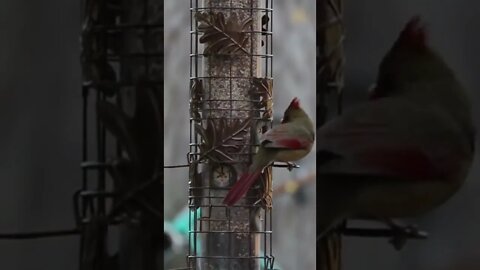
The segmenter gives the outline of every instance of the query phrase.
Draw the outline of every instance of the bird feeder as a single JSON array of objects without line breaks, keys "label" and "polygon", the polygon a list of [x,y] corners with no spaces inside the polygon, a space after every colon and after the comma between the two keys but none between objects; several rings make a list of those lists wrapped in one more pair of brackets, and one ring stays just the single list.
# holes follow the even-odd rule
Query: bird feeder
[{"label": "bird feeder", "polygon": [[258,144],[258,137],[271,127],[272,115],[272,0],[241,0],[237,1],[215,0],[191,0],[190,59],[190,146],[188,155],[189,169],[189,203],[191,219],[189,230],[189,252],[187,258],[188,269],[273,269],[272,239],[271,186],[271,168],[265,169],[258,184],[247,193],[246,197],[230,208],[223,204],[223,198],[241,174],[246,171]]}]

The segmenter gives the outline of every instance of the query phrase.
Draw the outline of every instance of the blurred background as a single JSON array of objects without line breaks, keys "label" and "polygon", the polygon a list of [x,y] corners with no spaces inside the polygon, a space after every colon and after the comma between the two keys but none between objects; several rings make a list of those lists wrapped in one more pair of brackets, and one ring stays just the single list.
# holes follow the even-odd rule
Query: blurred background
[{"label": "blurred background", "polygon": [[[480,80],[478,74],[480,66],[480,55],[476,52],[480,46],[480,38],[478,27],[480,23],[480,2],[462,0],[458,1],[452,0],[437,1],[425,0],[410,1],[378,0],[367,1],[345,1],[346,44],[346,72],[345,109],[366,98],[366,88],[374,81],[380,60],[393,43],[406,22],[414,15],[420,15],[427,24],[429,32],[429,42],[445,59],[471,94],[473,105],[475,126],[479,128]],[[410,240],[400,252],[395,251],[386,239],[344,238],[344,270],[368,270],[372,269],[401,270],[471,270],[480,269],[480,233],[478,229],[480,222],[480,188],[478,158],[478,154],[476,155],[470,175],[465,184],[454,197],[441,207],[422,217],[411,220],[422,229],[428,231],[430,235],[428,240]],[[477,153],[479,137],[477,133]]]},{"label": "blurred background", "polygon": [[[63,1],[59,0],[31,1],[5,0],[0,2],[0,185],[0,233],[71,229],[75,226],[72,202],[73,192],[80,187],[81,135],[81,80],[79,35],[80,27],[80,1]],[[59,269],[77,269],[79,240],[78,236],[69,236],[29,240],[0,240],[0,268],[8,270]]]}]

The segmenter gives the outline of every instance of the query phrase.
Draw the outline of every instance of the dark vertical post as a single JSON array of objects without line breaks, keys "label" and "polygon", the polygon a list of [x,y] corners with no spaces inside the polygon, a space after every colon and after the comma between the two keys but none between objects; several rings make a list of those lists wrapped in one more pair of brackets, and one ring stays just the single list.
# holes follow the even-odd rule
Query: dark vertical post
[{"label": "dark vertical post", "polygon": [[[342,110],[342,105],[341,101],[344,79],[343,69],[344,61],[343,41],[344,37],[343,12],[343,0],[322,0],[317,2],[317,102],[317,130],[326,121],[327,115],[327,94],[334,92],[337,96],[337,112],[340,114]],[[327,235],[317,242],[317,262],[319,269],[326,270],[337,270],[341,269],[341,234],[339,230],[333,230]],[[322,207],[329,207],[323,206],[317,207],[317,211],[321,211]],[[317,216],[323,215],[321,212],[317,212]],[[316,186],[321,189],[321,184]],[[321,203],[321,198],[316,199]],[[317,194],[322,194],[318,191]]]}]

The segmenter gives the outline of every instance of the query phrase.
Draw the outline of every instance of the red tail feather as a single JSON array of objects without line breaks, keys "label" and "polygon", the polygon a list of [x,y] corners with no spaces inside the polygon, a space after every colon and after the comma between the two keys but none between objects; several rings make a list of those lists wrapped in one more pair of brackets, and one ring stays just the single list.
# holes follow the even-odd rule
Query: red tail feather
[{"label": "red tail feather", "polygon": [[257,172],[251,173],[247,173],[241,176],[239,180],[235,183],[228,193],[224,199],[224,204],[231,206],[234,204],[244,196],[250,188],[255,182],[256,179],[260,176],[261,172],[259,171]]}]

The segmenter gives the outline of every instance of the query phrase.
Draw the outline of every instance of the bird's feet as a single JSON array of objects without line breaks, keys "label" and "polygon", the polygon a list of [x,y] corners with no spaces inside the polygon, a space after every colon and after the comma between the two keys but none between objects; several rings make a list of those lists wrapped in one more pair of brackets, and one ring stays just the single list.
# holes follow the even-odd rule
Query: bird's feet
[{"label": "bird's feet", "polygon": [[296,164],[291,162],[286,162],[287,166],[287,168],[290,172],[291,171],[295,168],[299,168],[300,167]]},{"label": "bird's feet", "polygon": [[260,205],[263,209],[271,209],[272,207],[272,199],[270,194],[266,193],[264,193],[262,197],[256,201],[255,201],[253,205],[256,206]]},{"label": "bird's feet", "polygon": [[384,222],[391,228],[393,235],[389,242],[394,246],[396,250],[402,249],[405,245],[407,240],[410,238],[425,239],[429,234],[424,231],[419,230],[416,225],[402,225],[397,223],[390,219],[389,219]]}]

